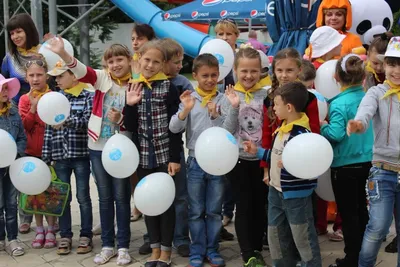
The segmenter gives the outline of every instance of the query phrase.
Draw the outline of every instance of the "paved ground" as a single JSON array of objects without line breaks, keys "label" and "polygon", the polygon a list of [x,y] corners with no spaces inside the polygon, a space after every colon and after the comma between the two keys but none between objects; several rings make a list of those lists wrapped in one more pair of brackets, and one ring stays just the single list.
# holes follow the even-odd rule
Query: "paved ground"
[{"label": "paved ground", "polygon": [[[67,256],[58,256],[55,249],[44,249],[36,250],[31,248],[31,241],[34,236],[33,232],[28,234],[18,236],[24,245],[26,252],[24,256],[12,258],[7,252],[0,252],[0,267],[34,267],[38,266],[43,267],[49,267],[53,266],[58,267],[71,267],[75,266],[79,267],[83,266],[87,267],[94,266],[93,259],[94,255],[100,251],[101,247],[101,241],[99,236],[94,237],[94,252],[84,255],[77,255],[75,252],[79,235],[79,211],[77,203],[74,199],[72,204],[73,230],[75,234],[73,245],[73,252]],[[136,267],[143,266],[147,256],[138,255],[138,249],[142,243],[142,235],[145,231],[144,220],[131,223],[131,230],[132,232],[130,254],[133,259],[131,266]],[[336,258],[342,256],[343,247],[343,243],[338,243],[330,242],[325,235],[320,238],[320,243],[323,260],[323,267],[327,267]],[[237,241],[234,241],[221,243],[221,253],[225,259],[228,267],[238,267],[242,266]],[[378,264],[379,267],[385,267],[396,266],[396,260],[397,254],[389,254],[382,251],[379,255]],[[92,179],[91,190],[91,194],[93,203],[94,219],[94,223],[98,223],[99,219],[98,204],[98,197],[96,187]],[[187,265],[188,261],[174,253],[173,258],[173,266],[177,266],[182,267]],[[263,252],[267,263],[270,267],[271,262],[268,251]],[[115,257],[112,261],[104,266],[117,266]],[[227,227],[230,232],[234,232],[234,228],[232,224]],[[392,239],[394,231],[392,227],[388,240]],[[72,188],[75,189],[74,183]]]}]

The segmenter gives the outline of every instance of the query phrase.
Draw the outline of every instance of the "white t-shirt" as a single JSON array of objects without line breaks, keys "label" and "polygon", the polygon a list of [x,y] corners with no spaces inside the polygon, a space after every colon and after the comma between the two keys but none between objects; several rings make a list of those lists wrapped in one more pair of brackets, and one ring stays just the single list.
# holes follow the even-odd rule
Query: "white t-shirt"
[{"label": "white t-shirt", "polygon": [[277,136],[276,136],[271,153],[270,174],[270,186],[272,186],[277,190],[281,192],[282,192],[281,183],[281,168],[278,167],[278,161],[282,161],[282,154],[284,147],[289,139],[290,133],[286,133],[282,136],[282,140],[279,135]]}]

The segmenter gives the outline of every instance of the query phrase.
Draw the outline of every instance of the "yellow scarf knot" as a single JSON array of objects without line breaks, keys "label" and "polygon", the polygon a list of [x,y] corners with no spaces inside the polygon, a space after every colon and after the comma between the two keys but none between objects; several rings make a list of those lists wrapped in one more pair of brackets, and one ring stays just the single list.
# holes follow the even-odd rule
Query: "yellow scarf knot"
[{"label": "yellow scarf knot", "polygon": [[270,86],[272,85],[272,81],[269,75],[259,81],[260,86],[262,87],[266,86]]},{"label": "yellow scarf knot", "polygon": [[152,89],[152,87],[151,85],[153,81],[167,80],[169,78],[162,72],[160,72],[147,79],[141,74],[140,74],[138,78],[135,78],[131,80],[134,82],[143,83],[150,89]]},{"label": "yellow scarf knot", "polygon": [[247,90],[238,82],[234,87],[234,90],[245,94],[245,101],[247,104],[251,102],[252,99],[254,99],[254,97],[253,93],[258,91],[263,87],[261,81],[257,83],[253,86],[253,87]]},{"label": "yellow scarf knot", "polygon": [[372,68],[371,63],[372,62],[368,61],[365,67],[365,70],[369,73],[373,74],[376,80],[380,83],[381,81],[379,78],[379,77],[375,70]]},{"label": "yellow scarf knot", "polygon": [[302,126],[303,127],[309,130],[310,130],[309,119],[305,113],[301,113],[301,118],[298,119],[288,124],[286,124],[286,120],[284,120],[282,124],[279,128],[275,130],[274,134],[278,134],[281,141],[283,137],[283,135],[288,133],[292,131],[294,125]]},{"label": "yellow scarf knot", "polygon": [[34,46],[31,48],[27,50],[28,49],[17,47],[17,50],[21,55],[26,56],[30,53],[38,53],[38,49],[39,45],[38,46]]},{"label": "yellow scarf knot", "polygon": [[0,109],[0,116],[4,115],[2,114],[7,114],[11,108],[11,102],[7,101],[9,102],[3,103],[3,108]]},{"label": "yellow scarf knot", "polygon": [[132,59],[134,61],[138,61],[139,59],[139,55],[140,54],[137,53],[133,54]]},{"label": "yellow scarf knot", "polygon": [[46,91],[41,92],[43,91],[39,91],[35,89],[32,89],[30,92],[30,94],[35,98],[39,98],[39,99],[45,94],[49,92],[51,92],[51,91],[48,85],[47,86],[45,90]]},{"label": "yellow scarf knot", "polygon": [[128,72],[127,74],[120,78],[115,77],[110,71],[111,78],[120,86],[122,86],[122,83],[130,80],[132,74],[130,73],[132,72]]},{"label": "yellow scarf knot", "polygon": [[383,99],[395,93],[400,101],[400,85],[395,84],[388,80],[386,80],[385,79],[384,84],[387,84],[390,88],[384,95],[382,98]]},{"label": "yellow scarf knot", "polygon": [[64,92],[72,95],[76,97],[78,97],[84,89],[88,87],[86,83],[79,82],[77,85],[71,88],[67,89],[64,90]]},{"label": "yellow scarf knot", "polygon": [[212,100],[217,94],[217,87],[216,87],[211,91],[205,91],[202,89],[198,87],[195,90],[202,98],[201,106],[204,107],[206,106],[208,102]]}]

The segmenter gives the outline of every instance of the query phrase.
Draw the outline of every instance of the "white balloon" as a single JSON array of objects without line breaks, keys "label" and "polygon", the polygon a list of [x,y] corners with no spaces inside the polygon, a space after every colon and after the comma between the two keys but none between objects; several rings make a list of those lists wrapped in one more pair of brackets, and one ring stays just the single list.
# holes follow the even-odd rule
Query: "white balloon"
[{"label": "white balloon", "polygon": [[331,177],[331,170],[329,169],[319,177],[318,180],[317,188],[315,190],[316,194],[321,198],[326,201],[335,201],[335,198],[332,186]]},{"label": "white balloon", "polygon": [[321,175],[330,167],[333,160],[333,150],[329,141],[319,134],[311,133],[305,133],[296,136],[288,142],[283,150],[282,157],[283,164],[286,170],[295,177],[303,179],[314,179]]},{"label": "white balloon", "polygon": [[317,99],[318,108],[319,116],[319,120],[321,121],[325,120],[326,117],[328,113],[328,107],[327,102],[323,95],[322,95],[317,91],[314,89],[310,89],[307,91],[309,91],[315,95]]},{"label": "white balloon", "polygon": [[334,78],[334,77],[336,69],[336,65],[338,60],[329,60],[321,65],[318,69],[316,73],[316,78],[314,82],[316,90],[324,96],[325,98],[330,99],[334,97],[340,93],[340,89],[341,87],[339,83],[338,84]]},{"label": "white balloon", "polygon": [[234,61],[234,53],[231,47],[226,41],[219,39],[214,39],[212,40],[207,42],[201,49],[199,54],[209,53],[213,55],[218,59],[219,65],[219,76],[218,81],[220,81],[224,79],[229,73],[232,69]]},{"label": "white balloon", "polygon": [[107,141],[103,149],[102,154],[102,162],[104,167],[108,174],[116,178],[127,178],[131,176],[136,170],[139,164],[139,154],[138,150],[133,142],[129,138],[124,135],[120,134],[115,134]]},{"label": "white balloon", "polygon": [[134,192],[134,202],[137,209],[147,216],[157,216],[163,213],[168,210],[173,203],[175,196],[175,185],[173,180],[171,176],[166,173],[158,172],[149,175],[141,179],[137,185]]},{"label": "white balloon", "polygon": [[40,194],[46,190],[50,186],[52,176],[49,168],[46,163],[39,159],[34,157],[23,157],[18,159],[11,165],[9,170],[11,181],[17,190],[28,195],[35,195]]},{"label": "white balloon", "polygon": [[[46,42],[42,44],[38,52],[43,55],[46,60],[47,66],[48,64],[48,69],[51,70],[55,67],[57,62],[61,60],[62,60],[58,55],[53,52],[47,47],[48,45],[47,40]],[[62,38],[64,42],[64,46],[66,51],[72,56],[74,56],[74,52],[73,47],[69,41],[63,38]]]},{"label": "white balloon", "polygon": [[17,146],[15,141],[11,134],[4,130],[0,129],[0,150],[2,155],[0,157],[0,168],[4,168],[9,166],[15,161],[17,154]]},{"label": "white balloon", "polygon": [[49,125],[58,125],[63,123],[69,116],[71,107],[70,103],[66,97],[62,94],[58,92],[50,92],[43,95],[40,99],[38,103],[37,110],[38,114],[42,121]]},{"label": "white balloon", "polygon": [[198,164],[204,171],[210,174],[219,176],[224,175],[231,171],[235,166],[238,160],[239,154],[239,148],[235,137],[231,133],[224,129],[219,127],[212,127],[202,132],[198,138],[195,145],[195,156]]}]

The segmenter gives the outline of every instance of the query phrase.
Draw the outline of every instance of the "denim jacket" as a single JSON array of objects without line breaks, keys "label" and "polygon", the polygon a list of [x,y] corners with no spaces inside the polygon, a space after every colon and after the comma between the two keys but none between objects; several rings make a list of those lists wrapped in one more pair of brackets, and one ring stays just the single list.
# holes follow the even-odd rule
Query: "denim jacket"
[{"label": "denim jacket", "polygon": [[18,156],[24,156],[26,147],[27,140],[26,136],[24,132],[24,128],[17,108],[13,105],[10,110],[8,115],[1,115],[0,118],[0,129],[2,129],[10,133],[16,142],[17,146]]}]

